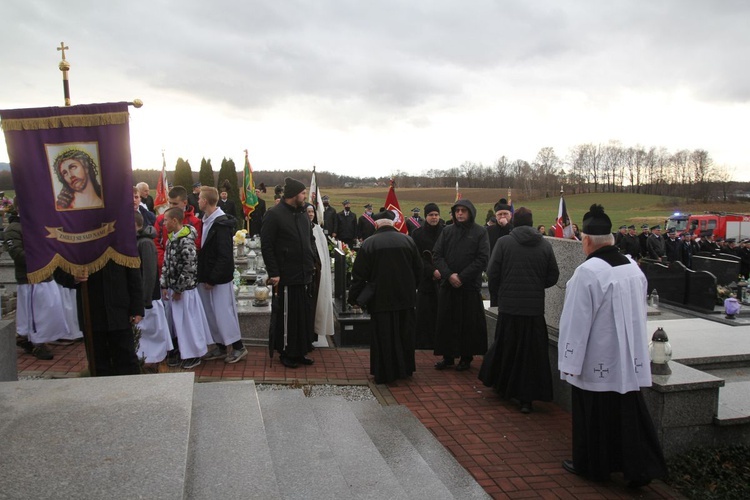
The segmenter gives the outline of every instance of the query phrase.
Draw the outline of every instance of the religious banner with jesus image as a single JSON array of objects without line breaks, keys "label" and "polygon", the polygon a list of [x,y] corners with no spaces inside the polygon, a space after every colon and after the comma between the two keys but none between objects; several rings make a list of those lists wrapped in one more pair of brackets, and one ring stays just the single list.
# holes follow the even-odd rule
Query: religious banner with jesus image
[{"label": "religious banner with jesus image", "polygon": [[5,134],[17,202],[24,232],[28,278],[32,284],[46,280],[58,266],[70,274],[79,275],[85,270],[91,273],[98,271],[110,260],[127,267],[140,267],[135,236],[130,149],[128,103],[115,103],[0,111],[0,124]]}]

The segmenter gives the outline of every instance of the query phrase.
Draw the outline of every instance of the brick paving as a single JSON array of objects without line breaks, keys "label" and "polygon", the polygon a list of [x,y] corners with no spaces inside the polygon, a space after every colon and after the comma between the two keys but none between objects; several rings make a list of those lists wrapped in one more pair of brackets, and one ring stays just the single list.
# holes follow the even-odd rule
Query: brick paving
[{"label": "brick paving", "polygon": [[[271,368],[266,347],[250,347],[248,357],[233,365],[224,364],[223,360],[204,361],[194,371],[199,382],[253,379],[259,382],[313,384],[369,384],[382,404],[403,404],[419,419],[474,477],[494,499],[544,498],[557,499],[683,498],[658,480],[642,490],[629,490],[617,474],[609,483],[593,483],[562,470],[561,461],[571,454],[571,415],[552,403],[534,403],[534,413],[527,415],[521,414],[516,403],[501,400],[493,391],[483,386],[476,378],[481,358],[475,358],[471,370],[462,373],[454,370],[436,371],[432,366],[436,359],[429,351],[417,351],[417,371],[411,379],[387,385],[374,385],[369,375],[369,349],[340,348],[317,349],[310,355],[315,361],[315,365],[291,369],[284,368],[276,357]],[[62,377],[77,376],[87,367],[83,345],[79,342],[69,346],[50,346],[55,359],[43,362],[18,350],[18,372],[23,376]],[[161,364],[160,371],[181,371]]]}]

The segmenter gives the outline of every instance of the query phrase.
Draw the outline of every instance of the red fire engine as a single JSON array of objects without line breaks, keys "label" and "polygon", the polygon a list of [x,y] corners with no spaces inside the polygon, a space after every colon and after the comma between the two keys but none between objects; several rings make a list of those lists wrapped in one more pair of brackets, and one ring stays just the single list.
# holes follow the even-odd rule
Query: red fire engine
[{"label": "red fire engine", "polygon": [[746,238],[750,238],[750,215],[720,212],[705,212],[702,214],[695,214],[691,215],[677,214],[667,220],[667,228],[674,226],[680,232],[687,229],[697,235],[711,229],[715,238],[734,238],[738,240]]}]

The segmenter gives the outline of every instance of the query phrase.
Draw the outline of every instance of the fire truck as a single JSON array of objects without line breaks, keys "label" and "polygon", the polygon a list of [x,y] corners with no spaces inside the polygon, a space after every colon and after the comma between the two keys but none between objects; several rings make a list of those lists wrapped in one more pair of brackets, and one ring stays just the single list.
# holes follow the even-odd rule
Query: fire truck
[{"label": "fire truck", "polygon": [[674,227],[679,234],[687,230],[699,235],[706,230],[712,230],[714,238],[734,238],[738,240],[746,238],[750,238],[750,215],[721,212],[705,212],[702,214],[684,214],[676,213],[666,221],[666,228]]}]

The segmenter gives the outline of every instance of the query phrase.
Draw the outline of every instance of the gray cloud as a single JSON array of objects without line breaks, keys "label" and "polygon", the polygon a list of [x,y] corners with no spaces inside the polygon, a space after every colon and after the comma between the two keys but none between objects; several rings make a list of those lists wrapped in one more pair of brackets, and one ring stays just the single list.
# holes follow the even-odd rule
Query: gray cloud
[{"label": "gray cloud", "polygon": [[348,123],[407,113],[435,101],[460,101],[472,80],[490,75],[499,84],[540,91],[575,90],[605,99],[614,88],[669,90],[682,86],[706,101],[747,102],[750,89],[747,73],[750,3],[741,1],[534,1],[384,1],[376,2],[332,1],[296,1],[198,2],[193,0],[150,2],[40,1],[16,0],[3,3],[5,26],[0,36],[3,46],[15,49],[2,55],[5,63],[33,92],[41,75],[25,72],[29,61],[51,56],[50,39],[64,39],[73,46],[69,58],[80,60],[85,52],[100,70],[119,69],[131,79],[165,90],[188,93],[208,101],[221,102],[247,110],[266,110],[292,98],[326,103],[347,102],[358,115],[341,119]]}]

